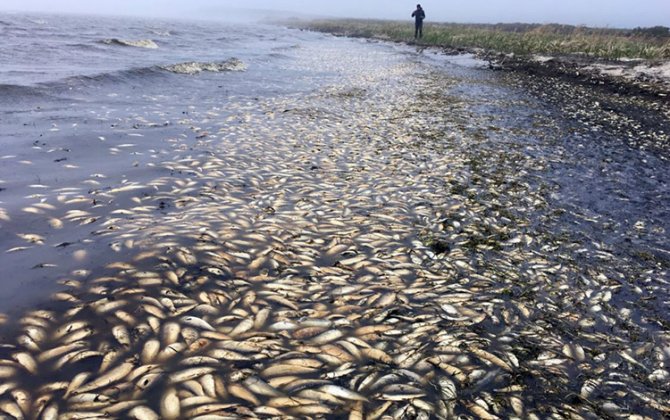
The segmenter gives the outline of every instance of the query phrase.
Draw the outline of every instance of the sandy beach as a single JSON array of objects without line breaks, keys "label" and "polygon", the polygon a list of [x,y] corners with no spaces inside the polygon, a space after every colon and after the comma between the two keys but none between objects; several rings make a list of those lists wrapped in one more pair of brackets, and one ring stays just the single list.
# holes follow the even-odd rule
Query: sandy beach
[{"label": "sandy beach", "polygon": [[[0,156],[0,260],[4,274],[0,308],[0,411],[9,418],[396,418],[661,418],[670,414],[669,221],[668,107],[662,103],[551,79],[489,70],[486,62],[441,55],[411,47],[303,34],[298,45],[282,51],[282,71],[292,71],[296,88],[280,91],[268,75],[252,94],[239,94],[224,86],[244,83],[245,71],[226,74],[216,89],[209,81],[188,94],[161,99],[161,85],[132,88],[124,101],[112,96],[68,109],[27,107],[0,120],[7,145]],[[181,80],[195,87],[198,75],[186,74]]]}]

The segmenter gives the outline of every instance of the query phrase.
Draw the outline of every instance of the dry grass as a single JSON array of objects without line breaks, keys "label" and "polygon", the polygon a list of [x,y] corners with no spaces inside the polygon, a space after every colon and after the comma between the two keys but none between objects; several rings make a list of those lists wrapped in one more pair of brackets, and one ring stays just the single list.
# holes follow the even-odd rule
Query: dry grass
[{"label": "dry grass", "polygon": [[[670,58],[670,38],[665,36],[645,36],[644,32],[631,30],[588,28],[565,25],[503,24],[495,25],[426,23],[424,27],[424,36],[419,42],[424,45],[471,49],[478,48],[504,53],[526,54],[548,54],[569,55],[578,54],[609,59],[629,58],[660,59]],[[385,39],[395,41],[413,41],[414,29],[412,22],[372,20],[334,20],[291,22],[292,26],[346,36]]]}]

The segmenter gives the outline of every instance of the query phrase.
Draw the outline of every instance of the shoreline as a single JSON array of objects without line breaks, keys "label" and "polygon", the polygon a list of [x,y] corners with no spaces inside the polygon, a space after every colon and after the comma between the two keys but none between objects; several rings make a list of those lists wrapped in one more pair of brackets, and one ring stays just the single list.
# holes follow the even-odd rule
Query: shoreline
[{"label": "shoreline", "polygon": [[[488,62],[490,70],[511,71],[533,75],[555,77],[578,84],[608,89],[614,93],[638,95],[653,100],[665,100],[670,94],[670,60],[624,59],[620,60],[604,59],[595,57],[562,55],[548,56],[536,54],[527,56],[503,53],[475,48],[457,48],[424,44],[412,41],[391,41],[407,45],[429,49],[435,49],[446,55],[457,55],[470,54],[477,58]],[[372,38],[381,41],[390,41],[383,38]],[[658,74],[654,74],[653,69],[659,69]],[[347,36],[345,35],[332,34],[338,36]]]},{"label": "shoreline", "polygon": [[[591,57],[575,56],[545,56],[539,55],[525,56],[518,56],[493,52],[479,52],[473,51],[475,55],[490,62],[491,69],[498,70],[516,71],[535,75],[555,77],[581,84],[607,88],[615,93],[645,96],[651,99],[663,99],[670,95],[670,60],[665,61],[636,59],[616,60],[605,60]],[[654,74],[654,69],[659,69],[658,74]]]},{"label": "shoreline", "polygon": [[[489,62],[489,66],[492,70],[515,71],[534,75],[551,76],[581,84],[595,86],[603,86],[616,93],[641,95],[653,100],[665,100],[670,94],[670,58],[647,59],[634,57],[615,59],[584,54],[540,53],[518,54],[501,52],[496,50],[476,47],[456,47],[437,43],[425,43],[412,39],[400,39],[370,30],[365,30],[365,23],[355,31],[350,32],[338,27],[321,27],[308,22],[290,22],[288,26],[316,32],[327,33],[339,37],[361,38],[402,44],[428,49],[436,49],[447,55],[471,54],[478,58]],[[425,33],[432,28],[424,28]]]}]

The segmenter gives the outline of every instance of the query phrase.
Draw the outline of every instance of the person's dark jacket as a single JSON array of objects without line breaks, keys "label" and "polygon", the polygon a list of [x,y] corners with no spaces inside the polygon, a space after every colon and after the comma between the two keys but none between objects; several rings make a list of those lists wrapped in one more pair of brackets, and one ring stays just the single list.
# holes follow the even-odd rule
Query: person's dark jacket
[{"label": "person's dark jacket", "polygon": [[422,8],[418,8],[412,13],[411,17],[414,17],[416,21],[416,23],[421,23],[425,18],[425,13],[423,9]]}]

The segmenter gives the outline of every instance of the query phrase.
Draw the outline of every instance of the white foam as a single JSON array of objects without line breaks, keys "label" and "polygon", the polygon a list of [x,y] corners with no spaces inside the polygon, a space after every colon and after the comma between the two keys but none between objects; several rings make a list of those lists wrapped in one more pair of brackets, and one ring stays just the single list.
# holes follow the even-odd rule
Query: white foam
[{"label": "white foam", "polygon": [[155,49],[159,48],[157,44],[153,40],[149,39],[135,40],[131,40],[117,39],[115,38],[113,39],[104,40],[103,42],[107,44],[115,44],[128,46],[140,48]]},{"label": "white foam", "polygon": [[155,30],[156,29],[150,31],[156,35],[163,37],[167,37],[171,36],[171,35],[170,31],[165,30],[167,31]]},{"label": "white foam", "polygon": [[243,71],[247,69],[247,65],[241,61],[235,58],[222,62],[213,62],[209,63],[205,62],[188,62],[160,67],[163,69],[174,73],[185,74],[191,74],[191,75],[200,73],[204,71],[214,72],[237,71]]}]

